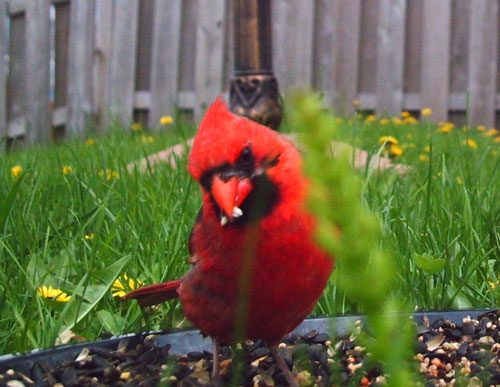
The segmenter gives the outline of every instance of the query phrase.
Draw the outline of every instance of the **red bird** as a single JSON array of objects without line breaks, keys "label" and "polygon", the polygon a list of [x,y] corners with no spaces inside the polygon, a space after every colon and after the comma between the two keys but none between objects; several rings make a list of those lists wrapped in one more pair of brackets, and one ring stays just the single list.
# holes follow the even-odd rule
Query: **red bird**
[{"label": "red bird", "polygon": [[[190,153],[188,169],[193,178],[201,185],[203,205],[190,237],[191,268],[182,279],[144,287],[127,294],[126,298],[138,299],[141,306],[150,305],[179,297],[186,317],[200,330],[213,338],[217,350],[219,343],[229,343],[246,338],[266,340],[276,361],[292,385],[296,385],[296,381],[277,350],[280,339],[302,322],[312,310],[325,287],[333,266],[333,259],[320,249],[313,239],[315,221],[305,208],[307,182],[302,174],[300,155],[290,142],[277,132],[228,111],[225,103],[218,99],[208,110],[201,123]],[[217,351],[214,356],[214,376],[218,375]]]}]

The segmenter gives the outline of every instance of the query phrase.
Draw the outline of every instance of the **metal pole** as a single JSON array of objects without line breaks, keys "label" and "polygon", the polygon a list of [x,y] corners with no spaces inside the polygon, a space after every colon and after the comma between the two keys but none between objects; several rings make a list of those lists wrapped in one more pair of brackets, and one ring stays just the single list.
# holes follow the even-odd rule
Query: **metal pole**
[{"label": "metal pole", "polygon": [[281,122],[282,114],[282,106],[278,89],[278,82],[273,72],[272,61],[271,0],[233,0],[234,18],[234,75],[231,80],[230,95],[230,107],[233,112],[277,130]]}]

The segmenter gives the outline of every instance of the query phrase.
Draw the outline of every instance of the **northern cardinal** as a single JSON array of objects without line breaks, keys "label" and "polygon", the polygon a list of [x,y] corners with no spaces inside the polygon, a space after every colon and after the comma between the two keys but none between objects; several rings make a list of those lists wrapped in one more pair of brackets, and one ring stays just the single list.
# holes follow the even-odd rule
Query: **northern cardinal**
[{"label": "northern cardinal", "polygon": [[[200,125],[189,156],[188,171],[201,186],[203,204],[191,234],[189,244],[191,268],[182,279],[143,287],[127,294],[126,298],[137,299],[142,307],[179,297],[186,317],[200,330],[213,338],[216,351],[220,343],[231,343],[239,339],[265,339],[275,360],[293,386],[297,383],[277,350],[280,339],[299,325],[312,310],[325,287],[333,266],[333,259],[320,249],[312,238],[316,223],[307,210],[305,204],[307,182],[302,174],[300,155],[290,142],[280,134],[266,127],[230,112],[223,101],[218,99],[208,110]],[[218,355],[214,353],[213,375],[218,376]]]}]

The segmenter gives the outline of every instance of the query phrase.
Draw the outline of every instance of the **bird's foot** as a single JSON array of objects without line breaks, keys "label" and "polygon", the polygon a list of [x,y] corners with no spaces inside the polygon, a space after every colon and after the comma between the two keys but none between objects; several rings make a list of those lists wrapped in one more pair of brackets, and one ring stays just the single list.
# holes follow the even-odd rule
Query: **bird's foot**
[{"label": "bird's foot", "polygon": [[281,369],[285,376],[288,382],[290,387],[299,387],[299,383],[297,381],[295,377],[288,367],[283,358],[279,352],[278,346],[271,346],[270,349],[272,355],[276,363],[280,369]]}]

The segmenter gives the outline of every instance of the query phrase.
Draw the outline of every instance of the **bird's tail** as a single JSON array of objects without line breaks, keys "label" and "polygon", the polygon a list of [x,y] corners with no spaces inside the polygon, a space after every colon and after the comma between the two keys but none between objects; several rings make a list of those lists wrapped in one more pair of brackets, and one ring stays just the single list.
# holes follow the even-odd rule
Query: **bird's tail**
[{"label": "bird's tail", "polygon": [[141,307],[143,307],[158,304],[171,299],[178,298],[178,289],[182,280],[181,279],[167,282],[145,286],[135,290],[128,293],[123,297],[126,299],[137,299]]}]

